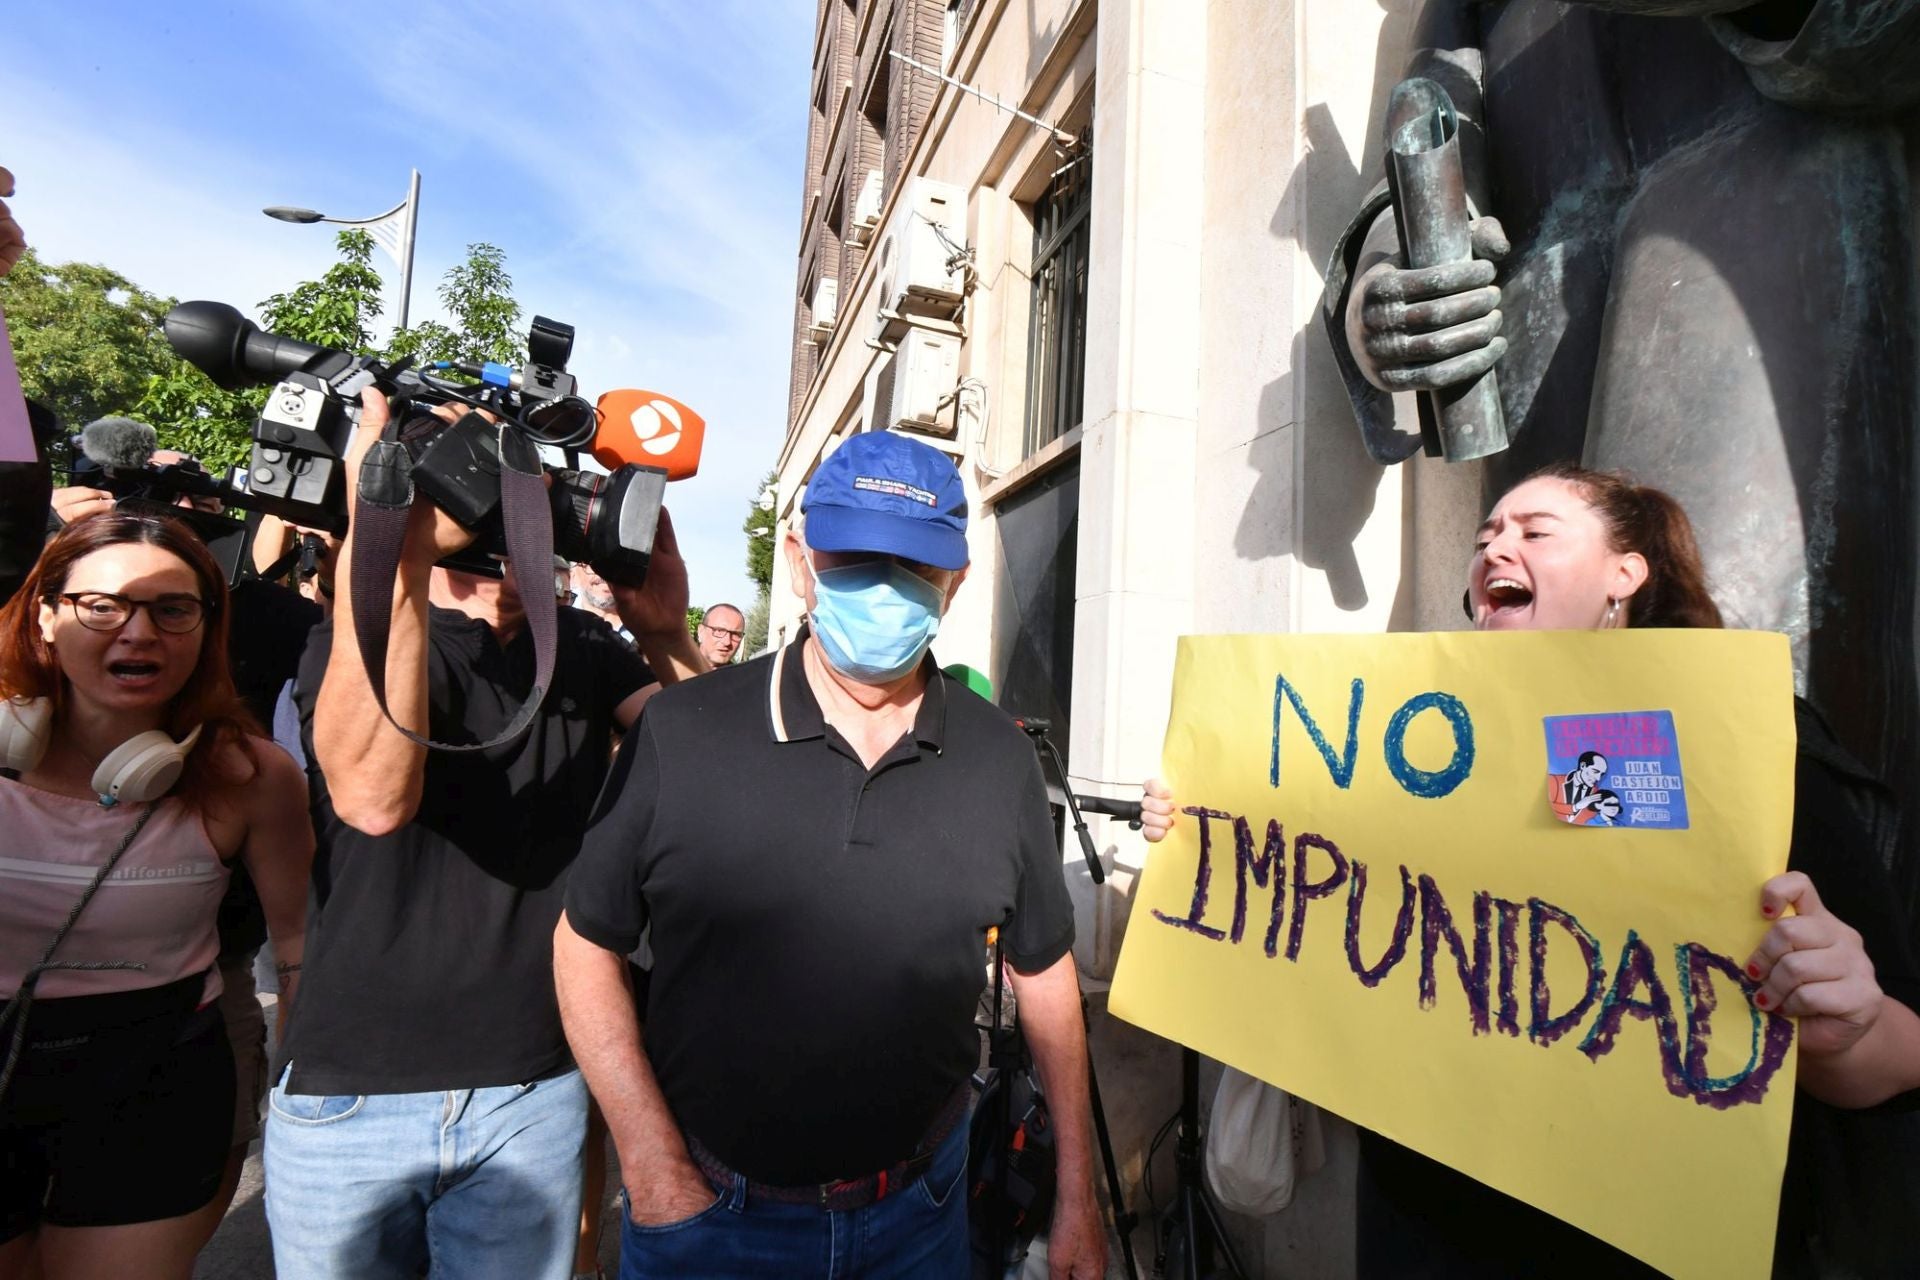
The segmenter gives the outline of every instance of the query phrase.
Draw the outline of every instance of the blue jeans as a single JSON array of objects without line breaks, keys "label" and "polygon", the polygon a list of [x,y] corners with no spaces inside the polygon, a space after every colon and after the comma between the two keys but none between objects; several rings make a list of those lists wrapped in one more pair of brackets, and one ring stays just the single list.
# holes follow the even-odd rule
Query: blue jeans
[{"label": "blue jeans", "polygon": [[267,1210],[278,1280],[413,1280],[429,1262],[433,1275],[472,1280],[568,1280],[579,1230],[587,1089],[578,1071],[529,1084],[443,1092],[350,1096],[289,1095],[283,1077],[270,1094],[264,1149]]},{"label": "blue jeans", "polygon": [[755,1200],[741,1175],[719,1189],[716,1203],[691,1218],[657,1227],[635,1225],[622,1192],[621,1280],[945,1280],[967,1280],[971,1273],[965,1185],[968,1127],[964,1122],[943,1141],[923,1179],[858,1211],[829,1212],[810,1205]]}]

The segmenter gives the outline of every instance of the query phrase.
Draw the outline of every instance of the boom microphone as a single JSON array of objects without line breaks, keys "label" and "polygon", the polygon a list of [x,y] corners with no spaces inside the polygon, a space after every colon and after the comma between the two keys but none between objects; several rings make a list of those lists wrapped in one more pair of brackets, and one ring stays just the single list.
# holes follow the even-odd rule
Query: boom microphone
[{"label": "boom microphone", "polygon": [[151,426],[126,417],[110,416],[96,420],[85,427],[81,435],[81,448],[87,458],[107,471],[137,471],[145,466],[157,449],[157,433]]},{"label": "boom microphone", "polygon": [[626,464],[666,469],[670,481],[688,478],[697,473],[704,437],[704,419],[696,411],[671,397],[640,389],[623,389],[605,392],[597,402],[598,425],[592,450],[593,457],[611,472]]},{"label": "boom microphone", "polygon": [[163,320],[165,338],[175,351],[206,374],[218,386],[230,390],[277,381],[289,373],[313,365],[331,372],[350,364],[351,358],[343,353],[262,330],[230,305],[208,301],[191,301],[174,306]]}]

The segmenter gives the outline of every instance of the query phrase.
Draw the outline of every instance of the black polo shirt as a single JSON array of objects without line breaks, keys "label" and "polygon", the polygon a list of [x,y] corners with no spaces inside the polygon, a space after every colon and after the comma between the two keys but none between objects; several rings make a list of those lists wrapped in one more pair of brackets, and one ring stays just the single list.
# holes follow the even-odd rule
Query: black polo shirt
[{"label": "black polo shirt", "polygon": [[976,1006],[985,982],[985,931],[998,924],[1010,963],[1034,973],[1062,958],[1073,943],[1073,918],[1035,749],[1010,718],[926,662],[929,683],[913,728],[868,771],[843,736],[826,724],[803,669],[804,634],[775,654],[664,689],[627,737],[566,892],[566,912],[576,933],[623,956],[651,921],[654,965],[645,1018],[646,1051],[678,1124],[730,1167],[768,1184],[801,1185],[875,1172],[905,1158],[979,1060]]},{"label": "black polo shirt", "polygon": [[[378,1094],[492,1087],[541,1079],[571,1067],[554,993],[550,949],[568,869],[578,852],[594,800],[607,774],[615,707],[653,678],[643,661],[598,618],[562,609],[553,686],[528,732],[507,744],[479,753],[428,752],[421,805],[413,822],[388,835],[374,837],[342,822],[334,812],[323,773],[309,763],[317,843],[301,986],[284,1051],[293,1069],[288,1089],[301,1094]],[[430,730],[440,742],[482,742],[506,726],[531,688],[534,666],[531,638],[524,628],[503,648],[488,625],[454,611],[432,608],[428,640]],[[295,688],[308,760],[316,763],[311,734],[315,703],[332,647],[330,626],[313,632]]]}]

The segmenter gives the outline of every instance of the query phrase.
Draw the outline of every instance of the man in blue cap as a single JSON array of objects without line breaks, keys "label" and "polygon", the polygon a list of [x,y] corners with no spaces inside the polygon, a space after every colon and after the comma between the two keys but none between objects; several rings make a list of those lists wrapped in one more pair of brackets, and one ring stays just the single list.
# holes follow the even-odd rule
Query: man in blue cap
[{"label": "man in blue cap", "polygon": [[[1072,947],[1073,919],[1036,752],[1011,719],[939,671],[927,649],[968,567],[965,487],[945,455],[898,435],[856,435],[820,464],[803,500],[804,540],[790,532],[784,550],[809,623],[776,653],[661,692],[628,736],[570,880],[556,940],[555,972],[567,1034],[620,1152],[626,1205],[622,1277],[968,1277],[966,1118],[980,1049],[975,1021],[989,930],[997,929],[1056,1129],[1059,1191],[1047,1253],[1055,1278],[1102,1277],[1106,1246],[1093,1195],[1086,1051]],[[635,1012],[623,960],[650,923],[654,965],[644,1007]]]}]

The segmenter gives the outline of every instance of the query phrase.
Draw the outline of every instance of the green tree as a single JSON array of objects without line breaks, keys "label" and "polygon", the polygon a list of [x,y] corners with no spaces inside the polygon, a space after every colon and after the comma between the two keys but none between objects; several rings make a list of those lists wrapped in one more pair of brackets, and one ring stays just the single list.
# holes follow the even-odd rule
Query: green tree
[{"label": "green tree", "polygon": [[687,609],[686,614],[689,634],[697,637],[697,629],[703,620],[705,611],[703,607],[692,606]]},{"label": "green tree", "polygon": [[130,415],[154,426],[161,446],[195,456],[209,472],[218,475],[235,466],[246,466],[250,458],[252,429],[269,389],[262,387],[230,391],[218,387],[197,368],[177,357],[166,370],[152,378]]},{"label": "green tree", "polygon": [[4,307],[25,394],[54,410],[66,430],[75,431],[98,417],[131,412],[150,380],[180,363],[164,340],[160,323],[173,301],[150,294],[107,267],[82,263],[46,264],[30,248],[8,276],[0,280],[0,307]]},{"label": "green tree", "polygon": [[381,276],[371,263],[375,243],[367,231],[351,228],[340,232],[335,243],[341,258],[316,281],[303,282],[287,292],[274,294],[260,304],[263,327],[274,333],[331,348],[362,354],[373,352],[372,326],[382,313]]},{"label": "green tree", "polygon": [[745,613],[743,650],[750,655],[759,653],[767,647],[770,616],[770,596],[775,550],[775,484],[778,472],[776,467],[767,473],[758,487],[741,528],[747,536],[746,563],[749,578],[756,586],[756,597]]},{"label": "green tree", "polygon": [[[7,311],[17,362],[27,395],[53,408],[69,431],[107,414],[129,414],[155,426],[161,446],[192,454],[215,473],[246,463],[251,451],[251,431],[269,388],[224,390],[174,353],[164,340],[162,321],[175,300],[148,293],[108,267],[78,263],[49,266],[30,251],[0,284],[0,306]],[[373,352],[373,330],[382,312],[381,277],[372,264],[374,241],[363,229],[345,229],[336,238],[339,259],[317,280],[303,282],[260,303],[263,328],[311,343],[362,353]],[[439,292],[459,329],[432,322],[396,334],[388,355],[418,351],[427,359],[519,361],[519,315],[501,249],[476,242],[465,263],[446,272]]]},{"label": "green tree", "polygon": [[770,592],[775,548],[773,503],[765,496],[773,493],[778,472],[776,468],[768,472],[758,488],[741,528],[747,536],[746,564],[748,575],[763,595]]},{"label": "green tree", "polygon": [[749,656],[757,655],[767,649],[770,620],[770,593],[763,589],[747,610],[745,622],[742,649]]},{"label": "green tree", "polygon": [[505,252],[487,242],[470,243],[466,262],[447,270],[437,292],[458,329],[430,320],[396,334],[389,353],[394,357],[413,353],[422,361],[445,361],[480,364],[490,361],[516,365],[524,360],[524,346],[520,329],[521,308],[512,296],[512,277],[505,271]]}]

